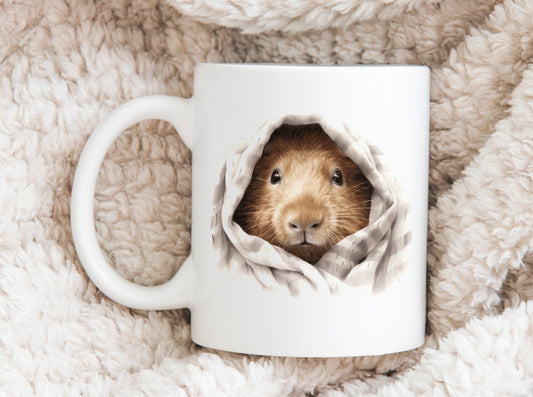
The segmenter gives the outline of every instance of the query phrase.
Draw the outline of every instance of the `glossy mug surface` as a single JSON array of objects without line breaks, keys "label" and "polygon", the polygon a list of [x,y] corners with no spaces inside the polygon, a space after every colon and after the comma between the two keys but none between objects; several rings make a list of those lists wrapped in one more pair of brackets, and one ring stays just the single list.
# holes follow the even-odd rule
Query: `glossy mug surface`
[{"label": "glossy mug surface", "polygon": [[[194,95],[189,99],[167,96],[149,96],[133,100],[117,108],[90,136],[80,157],[72,188],[71,209],[72,232],[79,259],[90,278],[102,292],[118,303],[133,308],[149,310],[188,308],[191,312],[192,339],[199,344],[211,348],[250,354],[315,357],[376,355],[413,349],[423,344],[425,325],[427,201],[429,120],[429,68],[422,66],[309,66],[242,64],[199,64],[195,70]],[[137,285],[121,277],[106,260],[98,244],[94,224],[93,203],[98,170],[110,145],[119,134],[133,124],[150,117],[170,121],[192,152],[192,213],[191,254],[173,278],[162,285],[147,287]],[[253,167],[273,131],[282,124],[305,125],[318,122],[341,150],[359,166],[373,187],[369,223],[367,227],[342,240],[312,265],[263,240],[245,233],[231,218],[250,180]]]}]

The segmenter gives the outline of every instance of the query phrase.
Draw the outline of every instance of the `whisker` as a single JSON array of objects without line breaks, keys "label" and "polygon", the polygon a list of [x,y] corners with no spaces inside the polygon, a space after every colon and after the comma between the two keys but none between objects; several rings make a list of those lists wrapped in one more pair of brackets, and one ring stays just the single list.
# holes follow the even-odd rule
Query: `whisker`
[{"label": "whisker", "polygon": [[269,180],[262,178],[261,178],[257,176],[252,176],[252,179],[260,180],[262,181],[269,182]]},{"label": "whisker", "polygon": [[[335,216],[341,218],[345,217],[346,218],[353,217],[357,217],[363,215],[364,215],[360,209],[353,209],[355,210],[345,211],[335,213]],[[364,216],[364,217],[368,218],[368,216]]]},{"label": "whisker", "polygon": [[335,212],[338,213],[346,213],[361,212],[360,210],[366,209],[370,209],[372,207],[370,206],[364,206],[354,205],[350,205],[350,206],[343,207],[345,206],[338,208],[339,212]]},{"label": "whisker", "polygon": [[370,187],[371,186],[369,182],[365,181],[364,181],[360,183],[349,187],[351,189],[357,188],[361,186],[366,186]]},{"label": "whisker", "polygon": [[363,200],[359,201],[355,204],[349,204],[352,205],[357,205],[366,203],[370,203],[373,201],[371,200]]},{"label": "whisker", "polygon": [[368,215],[369,211],[364,209],[353,209],[349,211],[347,211],[339,212],[335,214],[338,217],[345,217],[347,218],[355,216],[363,216],[367,218],[368,218]]}]

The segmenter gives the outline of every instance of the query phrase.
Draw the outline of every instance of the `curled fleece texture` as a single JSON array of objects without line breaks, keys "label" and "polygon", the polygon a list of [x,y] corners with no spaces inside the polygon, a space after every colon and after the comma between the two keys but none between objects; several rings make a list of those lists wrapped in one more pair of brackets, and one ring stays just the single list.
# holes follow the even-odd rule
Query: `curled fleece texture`
[{"label": "curled fleece texture", "polygon": [[[277,2],[237,0],[216,2],[196,1],[64,0],[12,0],[0,4],[0,392],[4,395],[254,395],[269,396],[292,395],[530,395],[533,391],[532,333],[533,155],[533,3],[527,0],[335,1],[329,9],[322,0]],[[325,359],[305,359],[245,356],[200,348],[191,342],[188,311],[150,312],[132,311],[116,304],[98,292],[82,270],[73,247],[69,223],[69,194],[76,161],[90,132],[116,105],[148,93],[191,96],[194,64],[205,62],[264,62],[338,64],[377,63],[428,64],[432,69],[429,238],[428,251],[428,335],[425,346],[416,351],[377,357]],[[135,126],[117,140],[109,152],[99,173],[95,211],[99,239],[111,262],[123,275],[141,284],[155,284],[169,278],[188,254],[190,239],[190,153],[167,123],[148,121]]]},{"label": "curled fleece texture", "polygon": [[[276,30],[291,33],[335,27],[336,28],[344,28],[356,22],[378,20],[386,20],[400,15],[425,3],[421,0],[398,0],[394,2],[389,0],[362,0],[354,2],[347,0],[316,0],[312,1],[294,0],[290,3],[280,0],[262,0],[235,2],[231,0],[224,0],[215,2],[203,0],[197,1],[192,0],[182,1],[170,0],[170,4],[182,13],[202,22],[221,24],[228,27],[238,28],[246,33],[257,33]],[[436,4],[436,0],[426,2]]]}]

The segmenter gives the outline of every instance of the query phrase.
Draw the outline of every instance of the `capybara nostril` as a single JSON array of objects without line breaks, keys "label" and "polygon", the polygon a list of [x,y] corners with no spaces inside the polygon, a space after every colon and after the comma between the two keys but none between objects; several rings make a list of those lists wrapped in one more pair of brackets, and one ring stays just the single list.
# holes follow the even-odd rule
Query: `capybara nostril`
[{"label": "capybara nostril", "polygon": [[308,231],[312,229],[316,229],[322,224],[323,220],[322,217],[321,219],[317,219],[305,222],[306,221],[296,220],[290,221],[288,222],[289,228],[295,231]]},{"label": "capybara nostril", "polygon": [[289,221],[291,222],[289,222],[289,227],[295,230],[296,230],[300,229],[300,225],[298,223],[294,222]]}]

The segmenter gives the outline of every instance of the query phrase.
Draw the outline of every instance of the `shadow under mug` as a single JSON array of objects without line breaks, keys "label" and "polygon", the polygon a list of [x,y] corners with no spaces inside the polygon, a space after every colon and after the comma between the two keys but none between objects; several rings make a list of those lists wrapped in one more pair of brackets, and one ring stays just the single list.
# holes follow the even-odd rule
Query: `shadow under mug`
[{"label": "shadow under mug", "polygon": [[[78,162],[71,195],[71,220],[74,242],[80,260],[88,276],[105,295],[124,306],[146,310],[190,308],[192,340],[203,346],[240,353],[283,356],[323,357],[374,355],[403,351],[418,347],[425,341],[426,247],[429,118],[429,68],[422,66],[314,66],[239,64],[199,64],[195,71],[193,97],[189,99],[167,96],[149,96],[133,100],[117,108],[89,137]],[[110,145],[127,127],[146,119],[163,119],[173,125],[192,152],[192,211],[191,254],[173,278],[159,286],[140,286],[121,277],[106,260],[98,244],[94,222],[94,193],[99,168]],[[273,131],[283,124],[305,124],[319,123],[345,154],[358,164],[373,186],[370,221],[366,228],[339,242],[314,266],[256,237],[247,235],[231,218],[251,177],[253,167]]]}]

